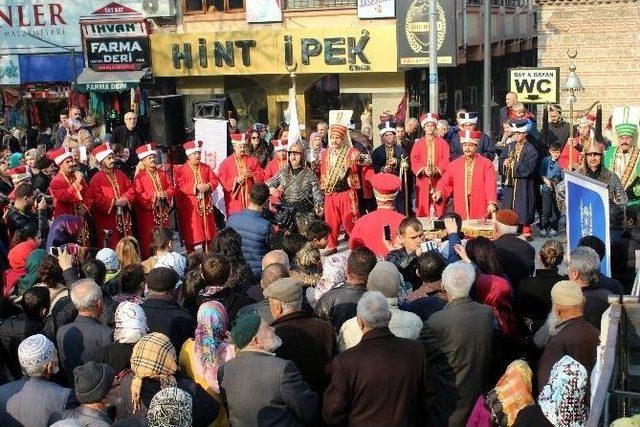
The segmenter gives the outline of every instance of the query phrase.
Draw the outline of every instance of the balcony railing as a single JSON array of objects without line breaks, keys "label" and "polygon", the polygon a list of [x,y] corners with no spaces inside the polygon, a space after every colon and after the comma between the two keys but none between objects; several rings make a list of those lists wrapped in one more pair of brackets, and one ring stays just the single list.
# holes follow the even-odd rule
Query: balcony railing
[{"label": "balcony railing", "polygon": [[283,9],[286,10],[318,9],[343,8],[353,8],[357,7],[357,0],[283,0]]},{"label": "balcony railing", "polygon": [[[528,6],[529,0],[491,0],[492,6],[501,6],[517,8]],[[471,4],[480,5],[484,4],[484,0],[467,0],[467,4]]]}]

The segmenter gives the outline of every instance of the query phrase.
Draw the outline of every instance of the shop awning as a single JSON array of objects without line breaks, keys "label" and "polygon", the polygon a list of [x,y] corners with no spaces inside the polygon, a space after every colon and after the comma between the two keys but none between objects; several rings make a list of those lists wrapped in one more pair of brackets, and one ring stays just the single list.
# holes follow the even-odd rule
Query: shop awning
[{"label": "shop awning", "polygon": [[[34,54],[32,55],[19,55],[20,79],[21,83],[69,82],[73,81],[73,70],[71,64],[71,54]],[[84,58],[81,52],[75,56],[76,75],[80,75],[84,67]]]},{"label": "shop awning", "polygon": [[80,75],[77,80],[77,84],[76,89],[81,92],[102,92],[123,91],[138,87],[142,79],[150,75],[150,71],[147,67],[139,71],[98,72],[91,69],[85,69]]}]

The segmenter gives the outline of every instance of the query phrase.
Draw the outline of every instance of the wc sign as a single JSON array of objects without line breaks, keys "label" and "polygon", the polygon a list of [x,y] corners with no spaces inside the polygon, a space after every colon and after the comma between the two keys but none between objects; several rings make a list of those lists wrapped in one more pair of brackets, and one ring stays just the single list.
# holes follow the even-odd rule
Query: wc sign
[{"label": "wc sign", "polygon": [[559,79],[560,75],[559,68],[555,67],[549,67],[545,68],[509,68],[509,83],[510,91],[516,93],[520,102],[534,104],[555,103],[559,103],[559,92],[560,86]]}]

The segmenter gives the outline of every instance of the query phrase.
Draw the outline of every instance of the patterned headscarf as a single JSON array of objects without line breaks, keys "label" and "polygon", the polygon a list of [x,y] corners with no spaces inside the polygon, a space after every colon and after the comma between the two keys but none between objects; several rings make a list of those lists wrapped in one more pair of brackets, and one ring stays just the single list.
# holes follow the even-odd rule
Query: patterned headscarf
[{"label": "patterned headscarf", "polygon": [[23,154],[21,153],[14,153],[10,155],[9,160],[9,168],[13,169],[20,165],[23,158]]},{"label": "patterned headscarf", "polygon": [[179,276],[181,281],[184,278],[187,264],[186,258],[182,255],[176,252],[170,252],[162,254],[157,260],[155,267],[165,267],[173,269]]},{"label": "patterned headscarf", "polygon": [[501,426],[513,426],[519,411],[528,406],[534,404],[532,393],[532,371],[528,364],[522,360],[516,360],[507,367],[505,374],[501,377],[496,386],[487,396],[487,403],[491,411],[493,419]]},{"label": "patterned headscarf", "polygon": [[267,130],[267,126],[265,124],[261,123],[256,123],[252,126],[252,130],[255,131],[260,132],[265,131]]},{"label": "patterned headscarf", "polygon": [[201,305],[197,314],[197,327],[195,333],[195,339],[194,348],[196,369],[197,373],[205,378],[207,382],[215,393],[219,393],[219,387],[217,379],[217,372],[219,367],[226,362],[225,357],[229,344],[228,332],[229,322],[226,310],[220,302],[216,301],[209,301]]},{"label": "patterned headscarf", "polygon": [[108,272],[115,272],[119,270],[120,266],[117,254],[113,249],[109,248],[101,248],[96,255],[96,259],[103,262]]},{"label": "patterned headscarf", "polygon": [[175,387],[168,387],[155,394],[150,403],[147,414],[148,427],[192,427],[192,398],[187,392]]},{"label": "patterned headscarf", "polygon": [[139,305],[132,302],[125,301],[120,303],[117,307],[114,317],[115,322],[114,333],[114,341],[119,343],[134,344],[138,342],[148,331],[147,321],[145,313]]},{"label": "patterned headscarf", "polygon": [[553,366],[548,383],[544,386],[538,399],[538,403],[547,419],[556,427],[577,427],[585,425],[589,414],[589,409],[586,397],[588,382],[588,375],[584,366],[569,356],[565,355]]},{"label": "patterned headscarf", "polygon": [[171,342],[167,336],[157,332],[143,336],[134,347],[131,358],[131,368],[135,375],[131,385],[131,395],[133,407],[133,412],[137,412],[140,407],[140,400],[142,384],[142,378],[149,378],[158,380],[162,389],[169,387],[176,387],[177,384],[174,376],[178,368],[176,352]]}]

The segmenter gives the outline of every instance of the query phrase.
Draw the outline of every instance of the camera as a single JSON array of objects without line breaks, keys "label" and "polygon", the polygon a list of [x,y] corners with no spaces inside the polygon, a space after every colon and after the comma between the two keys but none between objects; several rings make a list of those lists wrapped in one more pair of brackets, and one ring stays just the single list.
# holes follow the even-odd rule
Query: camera
[{"label": "camera", "polygon": [[52,205],[53,203],[53,197],[44,193],[39,190],[35,190],[35,199],[36,203],[40,203],[44,199],[47,204]]}]

